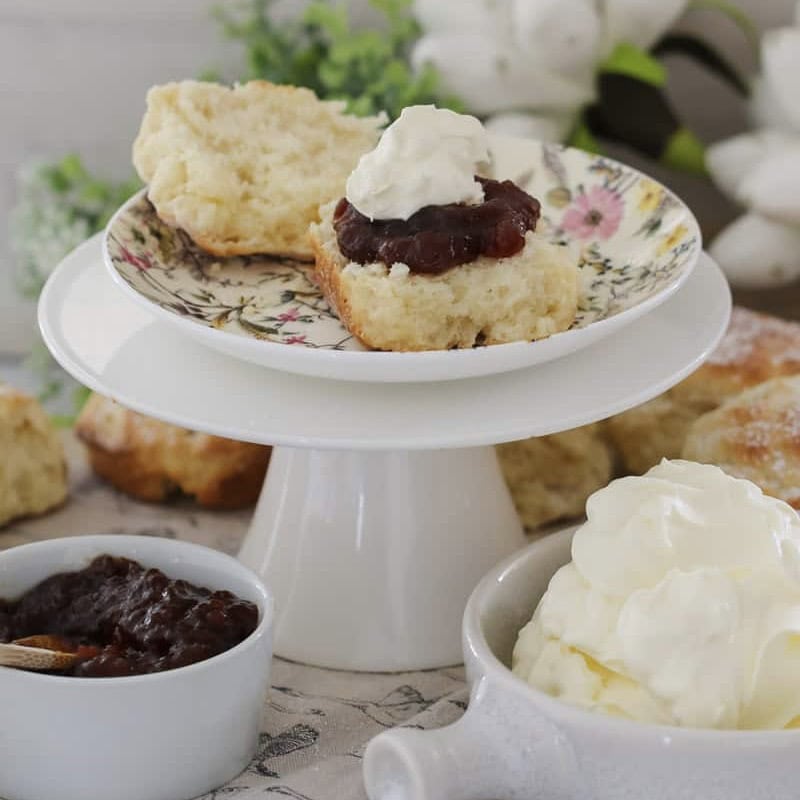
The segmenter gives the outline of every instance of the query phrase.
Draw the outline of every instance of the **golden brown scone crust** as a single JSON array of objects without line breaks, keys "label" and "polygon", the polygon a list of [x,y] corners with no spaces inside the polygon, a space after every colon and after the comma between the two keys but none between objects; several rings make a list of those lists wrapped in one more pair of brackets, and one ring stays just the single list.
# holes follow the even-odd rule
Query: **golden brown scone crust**
[{"label": "golden brown scone crust", "polygon": [[42,514],[62,504],[67,496],[67,468],[61,439],[38,401],[31,396],[7,386],[0,385],[0,526],[18,517]]},{"label": "golden brown scone crust", "polygon": [[315,258],[315,276],[326,298],[346,328],[367,346],[377,350],[418,351],[473,347],[477,343],[496,344],[539,339],[569,328],[576,316],[578,297],[578,262],[565,248],[553,245],[535,233],[528,231],[524,247],[519,253],[504,259],[481,258],[435,275],[416,275],[401,263],[389,267],[379,263],[361,265],[348,262],[339,249],[332,221],[335,202],[320,210],[321,222],[310,227],[310,238]]},{"label": "golden brown scone crust", "polygon": [[641,474],[659,462],[661,458],[677,458],[681,456],[685,439],[691,425],[699,417],[745,389],[775,377],[800,374],[800,324],[735,306],[729,327],[719,346],[699,369],[667,392],[644,404],[614,417],[607,421],[609,434],[627,472]]},{"label": "golden brown scone crust", "polygon": [[698,418],[691,426],[683,450],[683,457],[690,460],[715,464],[731,475],[749,479],[762,488],[765,493],[783,500],[800,510],[800,375],[793,377],[773,379],[743,392],[727,401],[717,409]]},{"label": "golden brown scone crust", "polygon": [[584,514],[586,499],[596,490],[606,485],[613,476],[614,462],[613,454],[600,425],[594,424],[561,433],[498,445],[496,449],[501,467],[516,507],[525,528],[532,531],[548,523],[564,519],[579,517]]},{"label": "golden brown scone crust", "polygon": [[265,475],[270,453],[270,447],[241,442],[187,430],[128,410],[109,399],[93,393],[76,422],[76,433],[87,446],[91,465],[95,472],[123,492],[139,499],[152,502],[161,502],[180,492],[193,497],[202,506],[212,509],[234,509],[250,506],[257,500]]}]

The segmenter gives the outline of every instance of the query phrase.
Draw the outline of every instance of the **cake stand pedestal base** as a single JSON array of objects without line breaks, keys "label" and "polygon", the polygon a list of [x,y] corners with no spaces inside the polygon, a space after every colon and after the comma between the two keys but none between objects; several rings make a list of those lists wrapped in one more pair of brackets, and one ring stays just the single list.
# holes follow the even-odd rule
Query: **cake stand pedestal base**
[{"label": "cake stand pedestal base", "polygon": [[276,447],[252,525],[238,557],[261,576],[274,594],[276,603],[275,654],[286,658],[325,667],[367,671],[417,670],[461,663],[461,618],[467,598],[483,573],[526,542],[492,447],[428,451],[340,451]]}]

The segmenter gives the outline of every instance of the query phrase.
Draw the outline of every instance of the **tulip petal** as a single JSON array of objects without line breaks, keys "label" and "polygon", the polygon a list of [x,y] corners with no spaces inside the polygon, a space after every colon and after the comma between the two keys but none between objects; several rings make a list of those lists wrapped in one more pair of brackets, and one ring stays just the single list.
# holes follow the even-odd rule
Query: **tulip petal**
[{"label": "tulip petal", "polygon": [[747,176],[765,160],[778,153],[782,153],[797,144],[798,138],[776,131],[765,131],[735,136],[710,146],[706,151],[706,164],[716,184],[727,194],[734,197],[739,197],[740,186]]},{"label": "tulip petal", "polygon": [[422,37],[417,43],[412,53],[412,63],[416,69],[429,62],[437,69],[443,87],[461,99],[472,113],[485,114],[512,109],[548,109],[574,111],[593,97],[593,86],[589,83],[581,83],[550,71],[520,53],[511,51],[490,37],[478,34],[454,33],[450,34],[430,34]]},{"label": "tulip petal", "polygon": [[683,13],[689,4],[689,0],[657,0],[600,0],[605,19],[604,46],[603,51],[606,56],[621,42],[627,42],[647,50],[666,32]]},{"label": "tulip petal", "polygon": [[549,69],[565,74],[590,78],[599,57],[602,28],[594,0],[570,0],[569,13],[565,13],[563,0],[514,0],[511,13],[512,35],[517,46],[523,53],[535,47],[539,62],[547,65]]},{"label": "tulip petal", "polygon": [[722,231],[711,244],[709,252],[723,270],[734,287],[755,289],[776,287],[790,283],[800,277],[800,229],[776,223],[754,214],[745,214]]},{"label": "tulip petal", "polygon": [[793,120],[784,111],[769,82],[762,76],[758,76],[753,80],[749,104],[750,115],[755,126],[760,127],[786,131],[794,131]]},{"label": "tulip petal", "polygon": [[480,33],[488,37],[508,36],[510,29],[510,0],[458,0],[454,3],[446,0],[414,0],[412,8],[415,17],[425,33],[454,33],[463,32]]},{"label": "tulip petal", "polygon": [[800,71],[800,28],[781,28],[765,32],[762,41],[763,79],[767,86],[768,97],[772,97],[779,107],[782,117],[789,121],[794,129],[800,131],[800,82],[796,79]]},{"label": "tulip petal", "polygon": [[796,226],[800,226],[800,194],[798,190],[800,183],[800,137],[796,137],[793,149],[776,153],[760,161],[742,180],[736,196],[754,211],[774,221]]},{"label": "tulip petal", "polygon": [[570,115],[560,115],[548,116],[544,114],[538,114],[518,112],[509,112],[492,115],[485,122],[485,127],[490,132],[559,143],[565,140],[574,123],[574,118]]}]

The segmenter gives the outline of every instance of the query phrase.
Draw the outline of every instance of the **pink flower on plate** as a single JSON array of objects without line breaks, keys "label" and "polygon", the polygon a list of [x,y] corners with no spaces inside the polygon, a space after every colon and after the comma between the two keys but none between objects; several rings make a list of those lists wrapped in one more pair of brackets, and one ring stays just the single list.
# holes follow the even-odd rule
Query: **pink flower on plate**
[{"label": "pink flower on plate", "polygon": [[588,191],[578,196],[572,206],[565,212],[562,222],[563,229],[573,234],[577,239],[608,239],[616,232],[620,224],[624,210],[624,204],[620,195],[616,192],[600,186],[595,186]]},{"label": "pink flower on plate", "polygon": [[151,268],[152,264],[147,256],[141,257],[136,255],[126,247],[121,246],[121,256],[123,261],[134,266],[141,271],[147,270]]},{"label": "pink flower on plate", "polygon": [[288,322],[295,321],[299,318],[300,314],[300,308],[294,308],[282,313],[277,316],[277,320],[284,322]]},{"label": "pink flower on plate", "polygon": [[284,342],[286,344],[305,344],[306,335],[294,335],[285,339]]}]

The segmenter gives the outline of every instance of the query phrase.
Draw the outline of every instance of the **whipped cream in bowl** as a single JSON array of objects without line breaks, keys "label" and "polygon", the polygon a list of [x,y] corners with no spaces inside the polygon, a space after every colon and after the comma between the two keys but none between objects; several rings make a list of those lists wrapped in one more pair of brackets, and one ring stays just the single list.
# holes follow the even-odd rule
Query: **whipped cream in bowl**
[{"label": "whipped cream in bowl", "polygon": [[467,712],[453,725],[434,731],[390,731],[375,738],[365,753],[365,776],[370,800],[510,798],[516,800],[792,800],[798,796],[796,757],[800,742],[800,554],[800,517],[786,504],[765,496],[754,484],[727,476],[717,467],[666,460],[645,475],[615,481],[589,499],[586,524],[540,539],[487,575],[472,594],[463,622],[464,656],[472,692]]},{"label": "whipped cream in bowl", "polygon": [[664,461],[643,476],[619,479],[593,495],[587,505],[587,522],[577,530],[572,542],[572,561],[560,569],[553,577],[531,621],[522,630],[513,652],[513,671],[536,688],[579,706],[644,722],[703,728],[779,729],[796,723],[800,712],[800,519],[791,506],[765,495],[751,482],[730,477],[716,467],[681,461]]}]

